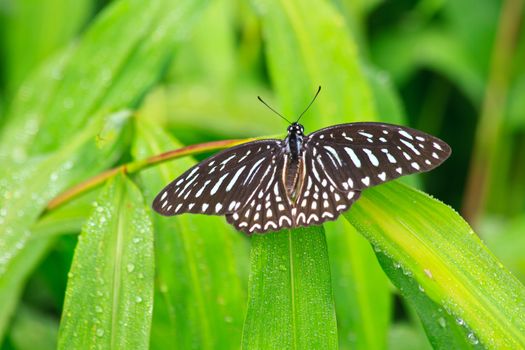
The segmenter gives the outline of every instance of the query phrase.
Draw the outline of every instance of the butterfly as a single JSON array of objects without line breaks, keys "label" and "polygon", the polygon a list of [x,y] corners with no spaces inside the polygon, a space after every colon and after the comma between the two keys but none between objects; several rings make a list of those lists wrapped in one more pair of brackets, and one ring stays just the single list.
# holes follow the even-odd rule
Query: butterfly
[{"label": "butterfly", "polygon": [[[429,171],[438,166],[450,156],[451,148],[444,141],[421,131],[398,125],[374,122],[363,122],[344,124],[327,127],[306,135],[299,120],[313,102],[320,90],[320,86],[316,95],[296,122],[289,123],[286,139],[269,139],[250,142],[227,149],[202,161],[188,170],[164,188],[153,201],[153,209],[162,215],[169,216],[185,213],[194,213],[212,215],[224,215],[227,221],[238,230],[248,234],[259,233],[303,226],[319,225],[326,221],[335,220],[342,213],[348,210],[365,189],[405,175]],[[274,112],[285,118],[267,105]]]}]

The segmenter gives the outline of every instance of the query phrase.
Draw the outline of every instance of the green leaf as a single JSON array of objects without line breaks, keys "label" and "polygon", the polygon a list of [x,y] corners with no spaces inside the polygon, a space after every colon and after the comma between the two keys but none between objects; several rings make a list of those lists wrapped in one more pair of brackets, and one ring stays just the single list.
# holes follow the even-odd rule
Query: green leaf
[{"label": "green leaf", "polygon": [[89,348],[112,349],[143,349],[148,348],[153,304],[154,264],[153,249],[153,230],[151,220],[146,211],[141,193],[131,181],[121,174],[108,183],[98,199],[92,214],[85,225],[79,239],[69,277],[59,334],[58,349],[82,349]]},{"label": "green leaf", "polygon": [[337,349],[336,319],[332,294],[326,241],[322,227],[310,227],[291,230],[284,230],[263,235],[254,235],[252,239],[251,268],[248,311],[246,317],[242,345],[243,349]]},{"label": "green leaf", "polygon": [[[309,132],[331,124],[363,120],[375,120],[376,105],[382,107],[381,101],[374,101],[374,97],[388,94],[387,88],[377,80],[377,89],[372,90],[369,86],[367,77],[360,64],[356,46],[344,25],[344,20],[328,3],[314,0],[307,1],[264,1],[255,3],[262,14],[263,27],[270,69],[270,73],[283,106],[281,107],[291,119],[303,110],[310,99],[317,85],[322,85],[323,89],[317,101],[301,121]],[[338,320],[340,326],[339,343],[344,347],[354,346],[355,342],[349,333],[361,340],[359,346],[380,346],[385,343],[389,306],[388,289],[378,289],[379,303],[367,297],[368,287],[382,286],[381,279],[383,274],[378,268],[370,270],[370,284],[362,289],[353,289],[347,286],[358,285],[362,280],[357,274],[353,275],[345,274],[348,264],[362,265],[375,259],[369,247],[364,244],[356,248],[360,252],[355,254],[352,262],[341,252],[332,262],[334,273],[343,273],[334,278],[338,282],[347,277],[356,278],[345,285],[334,284],[335,294],[339,301],[336,303]],[[332,251],[349,246],[345,236],[334,231],[335,226],[327,226],[327,234]],[[248,316],[251,308],[262,307],[260,298],[249,305]],[[325,328],[326,343],[330,342],[335,329],[329,331]],[[347,302],[357,300],[361,303],[359,307],[352,309]],[[361,313],[373,310],[379,313],[374,317]],[[272,334],[276,339],[268,339],[269,344],[277,344],[277,335]],[[317,239],[312,235],[306,235],[305,239],[313,241]],[[319,266],[328,266],[327,262],[318,260]],[[245,327],[245,333],[250,332],[248,323]],[[330,270],[326,269],[323,273],[330,275]],[[298,298],[307,297],[298,292]],[[284,319],[288,316],[283,314],[278,316]],[[315,253],[304,251],[307,255]],[[251,290],[258,288],[252,285]]]},{"label": "green leaf", "polygon": [[[525,288],[503,266],[483,244],[461,217],[447,206],[417,191],[396,183],[390,183],[366,190],[361,198],[345,216],[359,231],[421,286],[430,300],[439,305],[446,311],[463,327],[468,338],[481,343],[484,347],[493,349],[510,348],[520,348],[525,346]],[[432,314],[420,316],[425,323],[425,318],[431,318],[436,309],[425,309],[418,312]],[[427,325],[426,330],[431,332],[431,342],[433,332]],[[435,321],[439,323],[439,315]]]},{"label": "green leaf", "polygon": [[346,349],[385,349],[390,318],[391,298],[388,280],[380,267],[368,241],[364,238],[345,220],[339,220],[335,222],[325,223],[332,276],[333,291],[336,306],[340,347]]},{"label": "green leaf", "polygon": [[[223,218],[191,215],[186,215],[165,218],[155,213],[154,218],[156,248],[156,274],[155,305],[153,315],[153,332],[151,338],[151,347],[155,349],[164,349],[172,347],[174,343],[185,349],[239,348],[246,300],[246,272],[242,266],[247,259],[247,250],[246,241],[242,235],[233,231]],[[136,160],[181,147],[158,126],[152,123],[148,111],[142,111],[137,123],[137,135],[133,152]],[[141,172],[140,176],[148,203],[151,203],[155,195],[165,186],[188,168],[195,163],[189,159],[179,159],[171,164],[163,164]]]},{"label": "green leaf", "polygon": [[298,1],[285,1],[268,0],[255,3],[262,16],[263,24],[263,33],[267,41],[267,52],[271,76],[282,105],[281,110],[292,119],[303,111],[319,84],[324,88],[321,95],[305,117],[301,120],[307,130],[315,130],[314,125],[328,125],[359,120],[375,120],[375,115],[372,94],[360,65],[356,46],[345,27],[344,20],[328,3],[316,0]]},{"label": "green leaf", "polygon": [[423,287],[416,282],[411,276],[411,272],[401,267],[399,263],[394,261],[384,254],[380,252],[376,252],[379,261],[383,269],[402,294],[416,310],[426,331],[428,338],[434,349],[459,349],[482,348],[481,346],[474,347],[480,343],[473,333],[460,326],[455,318],[446,312],[442,306],[434,302],[426,295]]},{"label": "green leaf", "polygon": [[49,0],[35,2],[31,0],[20,0],[16,1],[7,1],[3,3],[0,17],[3,51],[3,71],[8,93],[13,92],[30,71],[39,64],[57,49],[67,44],[75,35],[91,14],[94,3],[90,0],[81,0],[73,2],[66,0]]},{"label": "green leaf", "polygon": [[50,237],[41,237],[34,239],[34,232],[30,229],[48,202],[69,184],[73,183],[77,179],[92,175],[114,161],[115,155],[120,153],[123,145],[120,139],[100,150],[96,145],[94,139],[100,128],[95,124],[83,130],[69,146],[41,159],[33,159],[17,172],[0,180],[0,191],[3,195],[0,199],[0,253],[0,284],[5,283],[11,287],[7,290],[0,288],[0,294],[4,293],[4,297],[0,298],[0,338],[2,337],[8,320],[14,308],[26,277],[45,252],[46,248],[51,244]]}]

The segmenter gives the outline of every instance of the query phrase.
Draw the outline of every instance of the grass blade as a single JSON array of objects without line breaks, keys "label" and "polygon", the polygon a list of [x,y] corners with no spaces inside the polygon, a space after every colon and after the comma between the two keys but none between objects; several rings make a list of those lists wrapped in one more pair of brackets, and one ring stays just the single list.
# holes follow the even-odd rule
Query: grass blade
[{"label": "grass blade", "polygon": [[413,279],[409,270],[403,269],[400,264],[394,261],[382,252],[376,252],[379,261],[383,269],[402,294],[416,310],[422,323],[429,341],[432,345],[434,349],[461,349],[482,348],[474,334],[458,324],[455,318],[446,312],[443,307],[430,299],[425,293],[424,288]]},{"label": "grass blade", "polygon": [[345,216],[363,235],[407,272],[424,290],[429,299],[446,310],[475,338],[484,346],[491,349],[512,348],[520,348],[525,346],[525,288],[503,266],[483,244],[461,217],[447,206],[430,198],[426,195],[397,183],[390,183],[366,190],[363,196]]},{"label": "grass blade", "polygon": [[343,349],[385,349],[390,319],[391,298],[388,280],[378,263],[373,251],[368,241],[357,232],[354,227],[344,220],[324,224],[327,231],[327,237],[337,315],[339,339],[339,346]]},{"label": "grass blade", "polygon": [[248,311],[245,322],[242,344],[243,349],[303,349],[307,348],[330,349],[337,349],[337,330],[330,278],[327,247],[323,227],[311,227],[292,230],[285,230],[264,235],[254,235],[252,239],[251,268]]},{"label": "grass blade", "polygon": [[153,230],[150,218],[145,209],[141,193],[129,179],[120,174],[108,183],[98,199],[98,204],[86,223],[79,239],[69,277],[59,335],[58,349],[107,348],[105,349],[148,348],[153,301],[154,266],[153,251]]},{"label": "grass blade", "polygon": [[[31,164],[27,163],[24,168],[6,178],[0,179],[0,193],[4,194],[0,201],[0,283],[14,283],[9,290],[0,289],[0,293],[5,293],[10,297],[0,298],[0,338],[3,336],[7,322],[14,308],[26,276],[39,260],[51,242],[47,238],[34,239],[34,233],[31,229],[33,224],[37,219],[49,200],[54,197],[69,184],[85,176],[89,176],[114,161],[115,155],[120,154],[123,145],[122,140],[118,139],[102,148],[98,147],[94,139],[101,128],[94,124],[77,134],[78,138],[67,147],[42,159],[34,159]],[[21,261],[23,256],[32,256],[28,261]],[[26,249],[28,243],[32,246]]]},{"label": "grass blade", "polygon": [[[382,111],[396,107],[396,101],[392,99],[386,107],[380,103],[383,96],[392,97],[388,87],[373,76],[367,77],[362,68],[355,43],[344,25],[344,21],[329,3],[312,0],[302,1],[271,1],[257,2],[262,16],[271,76],[286,115],[294,116],[301,112],[318,85],[324,86],[321,94],[309,112],[301,120],[308,132],[333,124],[363,120],[374,120],[377,107]],[[330,251],[337,253],[330,261],[334,275],[334,290],[339,328],[339,343],[341,347],[381,347],[385,345],[389,314],[389,291],[385,287],[383,272],[376,266],[368,271],[368,283],[362,284],[363,280],[355,269],[352,274],[346,270],[350,267],[363,266],[376,258],[366,242],[351,248],[353,259],[349,258],[344,249],[354,240],[359,240],[355,235],[348,237],[346,232],[340,232],[341,227],[327,224],[326,229]],[[378,302],[368,297],[369,288],[375,290]],[[366,313],[370,310],[378,313],[372,317]],[[360,284],[363,288],[351,288]],[[369,87],[369,78],[374,84]],[[354,302],[360,303],[355,307]]]}]

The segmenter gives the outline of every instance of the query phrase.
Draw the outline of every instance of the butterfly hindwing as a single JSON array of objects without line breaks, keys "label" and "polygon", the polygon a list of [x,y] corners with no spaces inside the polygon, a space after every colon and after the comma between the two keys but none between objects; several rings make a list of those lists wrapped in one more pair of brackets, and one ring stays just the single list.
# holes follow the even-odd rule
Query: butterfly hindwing
[{"label": "butterfly hindwing", "polygon": [[446,143],[435,137],[420,131],[400,126],[382,123],[354,123],[338,125],[319,130],[309,135],[305,144],[305,152],[315,159],[316,170],[323,173],[326,178],[333,179],[336,187],[342,190],[354,189],[359,190],[385,182],[405,175],[428,171],[440,165],[450,154],[450,148]]},{"label": "butterfly hindwing", "polygon": [[241,231],[251,234],[258,232],[264,232],[269,230],[276,231],[285,228],[293,227],[294,219],[292,215],[292,204],[287,196],[283,181],[283,171],[287,161],[287,157],[283,155],[282,157],[278,157],[273,169],[271,176],[267,177],[261,182],[261,186],[251,195],[239,209],[232,213],[226,215],[227,221]]},{"label": "butterfly hindwing", "polygon": [[315,157],[308,157],[307,152],[303,157],[305,167],[303,183],[300,194],[295,204],[294,221],[296,226],[300,226],[319,225],[326,221],[335,220],[343,212],[349,209],[352,204],[359,198],[361,192],[354,190],[340,190],[334,184],[331,176],[321,169]]},{"label": "butterfly hindwing", "polygon": [[222,215],[236,211],[245,203],[247,198],[259,188],[264,180],[270,175],[277,158],[281,152],[281,140],[264,140],[243,144],[223,151],[205,160],[191,168],[180,176],[167,186],[158,194],[153,203],[153,208],[162,215],[170,216],[185,213],[197,213],[213,215]]}]

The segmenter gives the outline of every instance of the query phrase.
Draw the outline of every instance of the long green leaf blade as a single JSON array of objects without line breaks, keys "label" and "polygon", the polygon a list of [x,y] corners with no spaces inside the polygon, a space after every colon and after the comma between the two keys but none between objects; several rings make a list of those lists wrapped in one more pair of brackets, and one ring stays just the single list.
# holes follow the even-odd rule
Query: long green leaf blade
[{"label": "long green leaf blade", "polygon": [[292,230],[285,230],[264,235],[254,235],[252,239],[251,268],[248,311],[245,322],[242,345],[243,349],[337,349],[336,320],[330,278],[327,247],[323,227],[311,227]]},{"label": "long green leaf blade", "polygon": [[[374,101],[374,96],[388,95],[387,88],[377,83],[377,92],[369,87],[367,76],[361,66],[356,46],[342,18],[329,3],[314,0],[298,1],[268,1],[256,2],[262,15],[271,75],[286,115],[294,116],[301,112],[318,84],[324,88],[315,104],[301,120],[308,132],[333,124],[363,120],[374,120],[377,107]],[[334,280],[333,284],[339,328],[339,345],[345,348],[380,349],[385,347],[389,316],[389,294],[383,272],[378,267],[372,251],[366,242],[360,241],[353,229],[342,225],[326,225],[326,232],[331,254],[331,263]],[[357,270],[370,262],[376,265],[368,270],[366,281]],[[370,298],[369,290],[374,290],[375,299]],[[349,247],[353,241],[362,243]]]},{"label": "long green leaf blade", "polygon": [[390,302],[389,283],[378,262],[368,241],[357,232],[354,227],[344,220],[324,224],[326,229],[332,276],[334,296],[336,305],[340,349],[384,349],[386,345],[386,336],[390,320]]},{"label": "long green leaf blade", "polygon": [[[0,192],[4,194],[0,202],[0,338],[2,338],[9,318],[14,309],[25,279],[45,253],[47,249],[52,243],[52,238],[35,235],[32,225],[37,219],[48,201],[59,193],[66,185],[86,176],[93,175],[111,163],[115,157],[122,151],[123,143],[119,137],[100,148],[94,140],[101,128],[95,123],[77,135],[77,139],[66,147],[42,159],[34,159],[19,171],[6,178],[0,179]],[[116,129],[112,129],[116,134],[120,133],[120,125]],[[10,288],[1,288],[7,284]]]},{"label": "long green leaf blade", "polygon": [[428,297],[449,312],[470,334],[487,348],[495,349],[508,348],[520,348],[525,346],[525,288],[515,277],[511,275],[478,238],[464,220],[447,206],[417,191],[396,183],[390,183],[365,191],[363,196],[346,215],[347,219],[378,248],[394,261],[421,285]]},{"label": "long green leaf blade", "polygon": [[153,255],[153,231],[151,220],[146,211],[141,193],[132,182],[123,175],[119,175],[108,183],[98,199],[95,209],[85,225],[79,239],[69,277],[59,336],[58,349],[83,349],[87,348],[110,349],[143,349],[148,348],[153,304],[154,262]]}]

